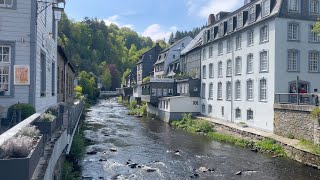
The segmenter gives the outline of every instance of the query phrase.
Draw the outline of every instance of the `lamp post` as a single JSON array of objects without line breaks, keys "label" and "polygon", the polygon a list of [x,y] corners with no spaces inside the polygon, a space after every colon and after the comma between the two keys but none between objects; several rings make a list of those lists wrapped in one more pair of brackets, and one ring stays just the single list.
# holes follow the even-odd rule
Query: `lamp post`
[{"label": "lamp post", "polygon": [[61,20],[61,16],[63,11],[64,11],[65,5],[65,0],[58,0],[55,2],[48,2],[43,0],[39,0],[38,2],[37,0],[37,16],[43,12],[44,11],[51,6],[54,13],[55,19],[56,20],[58,21]]}]

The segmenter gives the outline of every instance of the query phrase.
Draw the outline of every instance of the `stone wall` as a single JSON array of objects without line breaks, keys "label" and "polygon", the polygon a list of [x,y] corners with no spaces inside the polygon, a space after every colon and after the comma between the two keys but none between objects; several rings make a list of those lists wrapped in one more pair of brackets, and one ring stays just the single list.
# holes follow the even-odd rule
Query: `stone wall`
[{"label": "stone wall", "polygon": [[287,137],[292,137],[296,139],[305,139],[319,144],[318,138],[319,140],[319,125],[317,121],[311,117],[311,112],[314,108],[314,106],[308,106],[288,105],[274,105],[274,132],[275,134]]}]

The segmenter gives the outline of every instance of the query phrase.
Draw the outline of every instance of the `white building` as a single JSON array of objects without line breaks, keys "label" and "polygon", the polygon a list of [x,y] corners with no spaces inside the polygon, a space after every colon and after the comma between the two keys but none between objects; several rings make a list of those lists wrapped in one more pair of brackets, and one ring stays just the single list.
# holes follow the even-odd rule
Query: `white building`
[{"label": "white building", "polygon": [[300,79],[299,91],[308,93],[319,92],[320,86],[320,37],[315,34],[311,31],[313,25],[319,15],[319,0],[253,0],[247,2],[244,6],[231,13],[224,12],[217,15],[212,20],[212,14],[207,30],[204,34],[205,44],[202,49],[201,66],[202,85],[201,89],[202,95],[202,114],[224,120],[234,122],[238,122],[243,121],[251,126],[269,131],[273,130],[274,111],[273,107],[275,100],[275,94],[293,92],[290,90],[295,83],[298,75]]},{"label": "white building", "polygon": [[[58,19],[55,18],[61,13],[61,8],[58,8],[58,3],[64,3],[64,0],[49,0],[45,1],[27,0],[2,0],[0,3],[0,17],[1,21],[0,26],[1,32],[0,37],[0,106],[5,112],[10,105],[18,103],[27,103],[33,105],[37,111],[57,103],[56,81],[57,53],[57,25]],[[5,116],[5,113],[0,116]]]}]

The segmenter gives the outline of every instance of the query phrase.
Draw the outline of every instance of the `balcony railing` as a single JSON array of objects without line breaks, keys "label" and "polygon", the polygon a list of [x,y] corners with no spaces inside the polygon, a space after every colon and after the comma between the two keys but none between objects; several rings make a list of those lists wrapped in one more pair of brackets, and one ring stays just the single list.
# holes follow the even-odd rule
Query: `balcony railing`
[{"label": "balcony railing", "polygon": [[304,94],[288,93],[278,93],[280,94],[275,94],[275,104],[288,104],[305,105],[314,105],[318,106],[319,105],[319,101],[318,94],[310,94],[302,93]]},{"label": "balcony railing", "polygon": [[174,79],[166,78],[152,78],[151,77],[150,82],[155,82],[170,83],[174,83]]}]

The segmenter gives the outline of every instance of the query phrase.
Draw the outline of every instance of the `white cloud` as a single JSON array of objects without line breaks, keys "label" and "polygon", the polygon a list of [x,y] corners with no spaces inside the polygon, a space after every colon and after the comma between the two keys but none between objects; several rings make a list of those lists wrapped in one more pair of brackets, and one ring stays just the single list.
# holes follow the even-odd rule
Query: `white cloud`
[{"label": "white cloud", "polygon": [[127,27],[131,29],[132,29],[135,27],[131,24],[124,24],[124,25],[119,22],[119,20],[120,16],[118,15],[114,15],[108,18],[103,20],[106,24],[107,25],[114,24],[121,28],[123,27]]},{"label": "white cloud", "polygon": [[169,29],[165,29],[158,24],[153,24],[149,26],[148,26],[143,33],[141,33],[142,36],[149,37],[153,40],[155,41],[160,39],[161,40],[165,38],[167,40],[169,39],[170,35],[173,31],[174,34],[177,30],[177,27],[175,26],[170,27]]},{"label": "white cloud", "polygon": [[209,14],[216,14],[220,12],[221,11],[232,11],[239,7],[243,4],[243,1],[235,0],[188,0],[187,5],[188,11],[190,15],[195,14],[200,17],[204,18],[208,18]]}]

